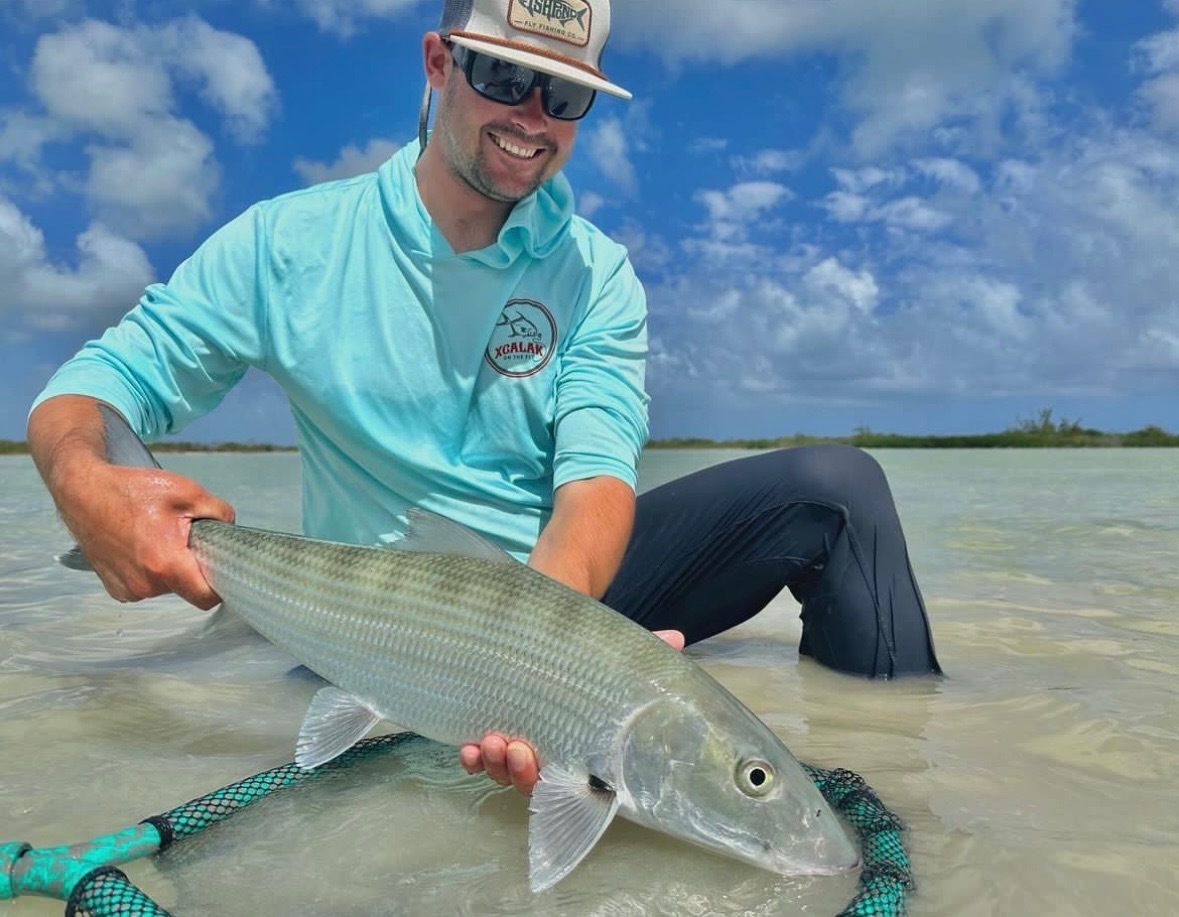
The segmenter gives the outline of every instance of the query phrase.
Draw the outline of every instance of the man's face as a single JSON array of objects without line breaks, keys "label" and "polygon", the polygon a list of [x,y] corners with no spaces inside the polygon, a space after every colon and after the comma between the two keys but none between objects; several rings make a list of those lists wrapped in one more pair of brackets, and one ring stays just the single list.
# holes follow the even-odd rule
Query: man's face
[{"label": "man's face", "polygon": [[509,106],[485,99],[469,86],[462,70],[451,61],[435,121],[432,141],[440,144],[448,167],[454,175],[478,192],[493,200],[513,203],[526,197],[561,169],[569,157],[576,137],[577,123],[548,117],[544,112],[538,87],[518,106]]}]

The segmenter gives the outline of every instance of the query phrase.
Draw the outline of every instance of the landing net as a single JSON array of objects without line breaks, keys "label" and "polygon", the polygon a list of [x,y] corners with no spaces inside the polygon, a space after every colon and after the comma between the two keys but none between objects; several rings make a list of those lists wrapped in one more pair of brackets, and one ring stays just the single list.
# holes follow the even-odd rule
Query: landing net
[{"label": "landing net", "polygon": [[[291,763],[263,772],[210,793],[126,829],[69,846],[35,848],[24,842],[0,843],[0,902],[24,895],[37,895],[66,901],[65,917],[171,917],[170,913],[135,886],[117,866],[161,852],[174,843],[195,834],[276,791],[324,773],[340,770],[366,759],[390,752],[417,736],[405,733],[363,740],[340,757],[311,771]],[[903,914],[914,884],[909,857],[903,842],[904,826],[859,775],[843,769],[827,769],[802,765],[830,805],[844,816],[860,838],[863,866],[856,895],[839,917],[886,917]]]}]

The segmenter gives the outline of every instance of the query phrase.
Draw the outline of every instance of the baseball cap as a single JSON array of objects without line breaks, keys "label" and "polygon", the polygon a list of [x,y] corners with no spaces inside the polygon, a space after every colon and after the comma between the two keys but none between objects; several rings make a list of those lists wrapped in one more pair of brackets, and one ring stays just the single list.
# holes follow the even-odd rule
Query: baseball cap
[{"label": "baseball cap", "polygon": [[626,99],[632,98],[632,93],[609,81],[600,68],[600,60],[610,29],[610,0],[445,0],[439,31],[442,37],[458,45]]}]

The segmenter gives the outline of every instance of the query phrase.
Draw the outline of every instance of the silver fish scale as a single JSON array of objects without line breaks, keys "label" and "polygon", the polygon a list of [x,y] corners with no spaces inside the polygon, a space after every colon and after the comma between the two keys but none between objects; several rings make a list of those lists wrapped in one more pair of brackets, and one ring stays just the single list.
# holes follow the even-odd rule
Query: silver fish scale
[{"label": "silver fish scale", "polygon": [[204,520],[193,524],[192,544],[215,591],[253,627],[332,683],[369,702],[389,721],[442,742],[461,745],[492,730],[530,740],[544,759],[576,761],[589,751],[607,751],[621,724],[638,707],[693,674],[690,663],[638,625],[521,564],[331,543]]}]

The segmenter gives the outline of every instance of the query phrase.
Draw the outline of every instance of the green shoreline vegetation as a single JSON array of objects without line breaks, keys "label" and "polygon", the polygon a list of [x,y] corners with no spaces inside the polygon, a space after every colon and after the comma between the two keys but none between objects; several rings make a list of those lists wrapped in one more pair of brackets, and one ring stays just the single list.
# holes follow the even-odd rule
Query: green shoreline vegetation
[{"label": "green shoreline vegetation", "polygon": [[[1042,409],[1037,418],[1021,420],[1015,426],[998,433],[939,435],[919,435],[876,432],[866,427],[858,428],[853,435],[842,437],[821,437],[802,433],[774,438],[716,440],[704,438],[686,437],[651,440],[648,449],[697,449],[720,448],[757,450],[825,443],[843,443],[865,448],[1068,448],[1179,447],[1179,436],[1154,425],[1126,433],[1109,433],[1081,426],[1080,421],[1054,420],[1052,409]],[[238,442],[202,443],[174,440],[163,440],[152,445],[153,451],[169,453],[200,452],[262,453],[297,451],[295,446]],[[0,440],[0,455],[28,454],[27,444],[22,441]]]}]

